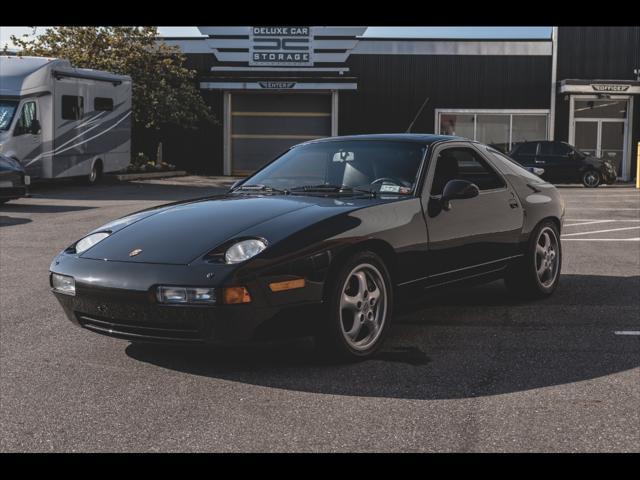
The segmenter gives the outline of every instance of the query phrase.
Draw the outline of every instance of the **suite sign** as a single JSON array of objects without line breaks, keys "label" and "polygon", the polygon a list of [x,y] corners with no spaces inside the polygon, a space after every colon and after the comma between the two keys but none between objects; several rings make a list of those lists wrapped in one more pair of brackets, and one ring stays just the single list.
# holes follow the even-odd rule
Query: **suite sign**
[{"label": "suite sign", "polygon": [[250,40],[250,53],[249,66],[313,66],[310,27],[289,27],[251,27]]}]

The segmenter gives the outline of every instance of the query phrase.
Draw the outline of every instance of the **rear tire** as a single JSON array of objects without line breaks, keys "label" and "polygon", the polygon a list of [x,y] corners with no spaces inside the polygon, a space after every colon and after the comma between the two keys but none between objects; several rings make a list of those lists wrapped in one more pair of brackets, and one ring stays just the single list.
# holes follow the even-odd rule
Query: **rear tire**
[{"label": "rear tire", "polygon": [[96,160],[93,165],[91,171],[85,180],[85,183],[90,186],[95,185],[101,180],[102,176],[103,169],[101,160]]},{"label": "rear tire", "polygon": [[316,344],[322,356],[330,360],[355,361],[371,358],[380,348],[388,331],[393,309],[393,292],[389,273],[384,263],[378,255],[368,250],[356,254],[347,260],[344,264],[327,282],[326,308],[320,333],[316,338]]},{"label": "rear tire", "polygon": [[588,170],[583,173],[582,178],[582,182],[585,187],[590,188],[595,188],[599,186],[602,182],[602,176],[599,171],[593,170]]},{"label": "rear tire", "polygon": [[562,255],[560,237],[556,224],[550,220],[543,220],[532,232],[525,255],[512,265],[508,269],[504,279],[506,287],[515,297],[528,299],[544,298],[552,294],[559,284],[562,261]]}]

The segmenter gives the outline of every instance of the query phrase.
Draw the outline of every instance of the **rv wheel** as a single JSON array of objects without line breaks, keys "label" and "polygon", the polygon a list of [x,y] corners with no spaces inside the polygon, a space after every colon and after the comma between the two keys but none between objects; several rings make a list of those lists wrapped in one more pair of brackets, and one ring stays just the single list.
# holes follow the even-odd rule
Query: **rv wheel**
[{"label": "rv wheel", "polygon": [[98,159],[93,165],[92,169],[90,173],[86,178],[86,183],[89,185],[94,185],[99,182],[102,176],[102,162]]}]

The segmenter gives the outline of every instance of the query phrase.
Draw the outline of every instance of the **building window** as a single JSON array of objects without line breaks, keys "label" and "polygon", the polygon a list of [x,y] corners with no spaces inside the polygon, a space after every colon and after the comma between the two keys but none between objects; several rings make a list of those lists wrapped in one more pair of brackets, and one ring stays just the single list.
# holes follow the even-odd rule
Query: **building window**
[{"label": "building window", "polygon": [[496,110],[479,110],[475,111],[463,110],[437,110],[439,134],[460,136],[485,143],[503,152],[508,152],[518,143],[526,141],[548,140],[548,112],[521,110],[514,111]]},{"label": "building window", "polygon": [[577,100],[576,98],[574,105],[574,118],[614,118],[625,119],[627,115],[627,100]]}]

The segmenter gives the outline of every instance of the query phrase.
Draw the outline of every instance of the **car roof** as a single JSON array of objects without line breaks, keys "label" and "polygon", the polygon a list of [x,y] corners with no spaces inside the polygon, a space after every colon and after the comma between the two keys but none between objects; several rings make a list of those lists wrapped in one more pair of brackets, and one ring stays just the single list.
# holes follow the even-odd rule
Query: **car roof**
[{"label": "car roof", "polygon": [[378,140],[411,142],[425,144],[430,144],[435,142],[459,140],[472,141],[464,137],[441,135],[413,133],[393,133],[391,134],[369,134],[342,136],[326,137],[327,138],[316,139],[302,143],[304,144],[340,141],[365,140]]}]

